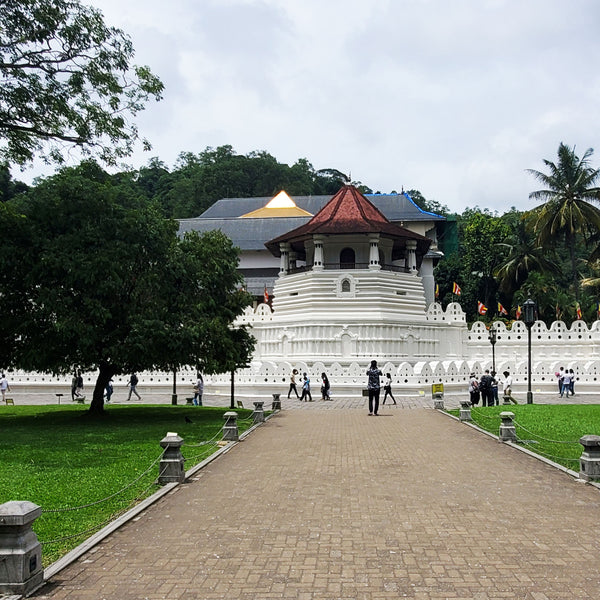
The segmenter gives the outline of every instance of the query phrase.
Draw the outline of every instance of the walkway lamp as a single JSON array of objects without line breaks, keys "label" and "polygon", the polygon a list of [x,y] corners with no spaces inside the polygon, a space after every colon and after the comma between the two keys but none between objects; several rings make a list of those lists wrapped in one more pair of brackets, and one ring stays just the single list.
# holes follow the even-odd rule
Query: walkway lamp
[{"label": "walkway lamp", "polygon": [[531,387],[532,374],[531,361],[531,357],[532,353],[531,348],[531,330],[536,320],[536,305],[535,301],[529,299],[523,303],[523,319],[528,331],[528,381],[527,404],[533,404],[533,397]]},{"label": "walkway lamp", "polygon": [[495,374],[496,371],[495,362],[495,346],[497,339],[497,333],[492,323],[489,330],[489,341],[491,345],[492,349],[492,370]]}]

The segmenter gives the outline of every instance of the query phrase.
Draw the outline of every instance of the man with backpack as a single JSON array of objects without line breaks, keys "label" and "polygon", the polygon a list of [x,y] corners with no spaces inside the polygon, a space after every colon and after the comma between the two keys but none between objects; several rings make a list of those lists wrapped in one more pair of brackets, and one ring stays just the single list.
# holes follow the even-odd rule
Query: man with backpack
[{"label": "man with backpack", "polygon": [[481,393],[482,399],[482,406],[493,406],[494,402],[492,388],[493,379],[488,369],[486,369],[484,375],[482,375],[479,385],[479,389]]}]

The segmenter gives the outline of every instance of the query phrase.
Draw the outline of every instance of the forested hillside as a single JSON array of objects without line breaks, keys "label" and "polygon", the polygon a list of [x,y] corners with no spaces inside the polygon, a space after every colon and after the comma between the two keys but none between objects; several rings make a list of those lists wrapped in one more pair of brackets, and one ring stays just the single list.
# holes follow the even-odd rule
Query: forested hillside
[{"label": "forested hillside", "polygon": [[[540,318],[549,323],[558,317],[568,323],[578,318],[578,306],[584,320],[591,322],[597,318],[600,280],[600,215],[598,190],[594,185],[599,172],[590,166],[591,150],[578,159],[573,149],[560,144],[557,162],[547,161],[548,173],[532,172],[532,200],[517,198],[507,201],[534,207],[524,211],[512,208],[502,215],[477,207],[466,207],[461,214],[451,214],[441,199],[428,199],[417,190],[409,190],[410,197],[423,209],[447,216],[451,225],[457,224],[458,251],[448,250],[436,269],[439,299],[444,306],[451,301],[459,301],[470,320],[515,319],[517,308],[529,297],[537,302]],[[207,149],[198,154],[182,153],[172,170],[156,158],[140,169],[110,175],[94,163],[82,163],[81,168],[91,178],[115,189],[121,197],[140,199],[155,207],[165,218],[185,218],[198,216],[217,200],[226,197],[272,196],[283,189],[291,195],[334,194],[349,179],[334,167],[316,170],[306,158],[299,159],[291,166],[280,162],[267,152],[251,152],[245,155],[237,154],[230,145]],[[7,201],[24,194],[36,194],[36,184],[29,187],[11,177],[8,166],[0,168],[0,200]],[[364,194],[373,192],[368,186],[359,182],[353,182]],[[461,295],[454,294],[457,285]],[[395,190],[380,190],[387,194]]]}]

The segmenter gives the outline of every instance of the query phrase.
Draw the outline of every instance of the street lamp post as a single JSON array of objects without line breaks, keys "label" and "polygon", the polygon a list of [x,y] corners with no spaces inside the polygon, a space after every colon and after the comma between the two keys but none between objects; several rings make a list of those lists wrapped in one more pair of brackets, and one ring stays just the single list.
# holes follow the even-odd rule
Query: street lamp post
[{"label": "street lamp post", "polygon": [[492,347],[492,370],[495,374],[496,371],[495,362],[495,346],[497,339],[497,333],[492,323],[489,330],[489,341]]},{"label": "street lamp post", "polygon": [[531,387],[532,374],[531,361],[531,357],[532,353],[531,348],[531,329],[536,320],[536,304],[533,300],[529,299],[523,303],[523,319],[528,331],[528,381],[527,404],[533,404],[533,397]]}]

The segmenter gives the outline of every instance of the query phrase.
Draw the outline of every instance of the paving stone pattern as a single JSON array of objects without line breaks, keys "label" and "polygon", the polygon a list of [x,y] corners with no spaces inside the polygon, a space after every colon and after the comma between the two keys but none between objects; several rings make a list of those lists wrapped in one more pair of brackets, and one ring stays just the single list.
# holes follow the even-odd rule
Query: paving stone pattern
[{"label": "paving stone pattern", "polygon": [[59,574],[33,596],[38,599],[175,600],[215,599],[376,600],[392,599],[549,600],[596,598],[600,587],[600,491],[431,409],[386,411],[385,416],[369,417],[364,410],[283,410],[230,451],[140,515]]}]

